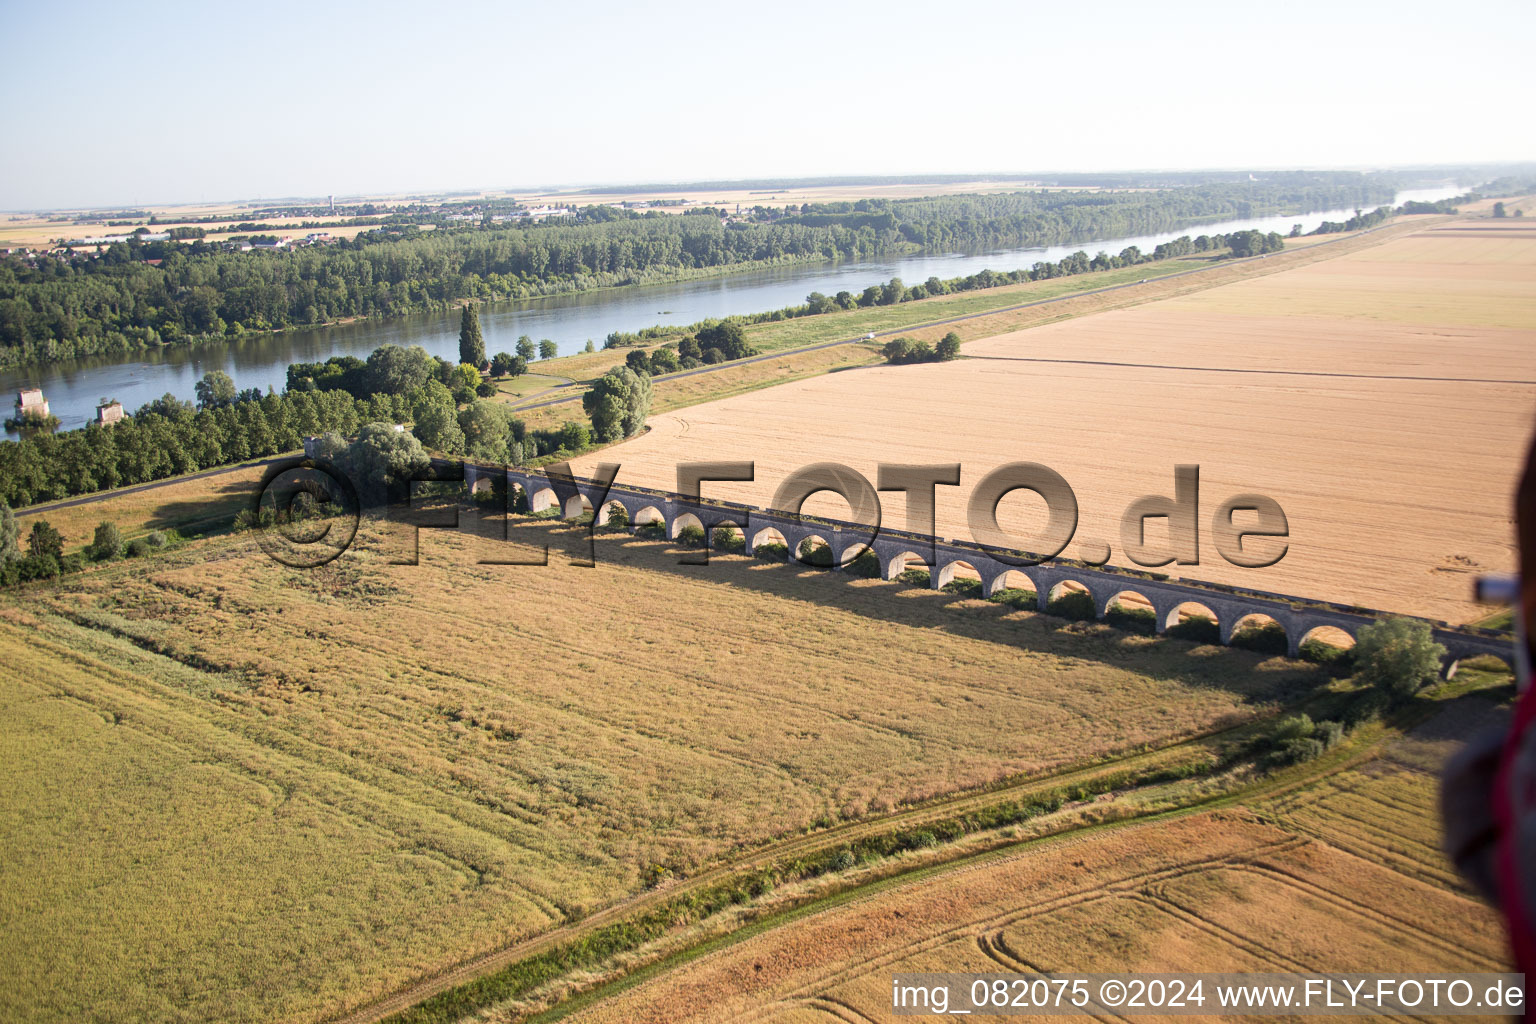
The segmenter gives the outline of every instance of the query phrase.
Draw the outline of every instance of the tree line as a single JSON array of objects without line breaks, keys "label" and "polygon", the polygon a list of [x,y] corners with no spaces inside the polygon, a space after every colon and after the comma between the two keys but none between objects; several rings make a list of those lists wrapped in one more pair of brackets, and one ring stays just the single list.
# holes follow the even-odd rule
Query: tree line
[{"label": "tree line", "polygon": [[1348,185],[1327,179],[1283,184],[1210,184],[1152,192],[1109,193],[1052,191],[816,205],[736,219],[706,208],[676,215],[587,206],[576,216],[541,224],[447,226],[426,233],[414,225],[391,225],[322,247],[272,252],[234,252],[206,242],[126,242],[68,259],[0,259],[0,365],[134,351],[140,348],[362,316],[385,316],[446,307],[462,299],[490,300],[671,279],[737,266],[873,257],[921,248],[963,249],[1058,244],[1074,238],[1159,231],[1184,223],[1377,200],[1391,191],[1388,181],[1365,176]]}]

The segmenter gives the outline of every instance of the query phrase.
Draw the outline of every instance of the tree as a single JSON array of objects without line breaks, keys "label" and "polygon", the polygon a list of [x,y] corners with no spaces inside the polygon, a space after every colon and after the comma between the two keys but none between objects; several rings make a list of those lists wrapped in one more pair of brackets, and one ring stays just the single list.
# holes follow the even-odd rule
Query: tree
[{"label": "tree", "polygon": [[13,511],[8,503],[0,498],[0,565],[21,558],[19,547],[20,530]]},{"label": "tree", "polygon": [[678,354],[681,361],[693,360],[695,365],[702,362],[702,349],[696,338],[690,336],[682,339],[678,346]]},{"label": "tree", "polygon": [[640,349],[632,349],[626,355],[625,366],[638,374],[650,374],[650,360],[646,352]]},{"label": "tree", "polygon": [[516,344],[517,354],[527,362],[532,362],[536,357],[537,351],[534,341],[527,335],[521,335]]},{"label": "tree", "polygon": [[899,337],[887,342],[881,347],[881,354],[889,363],[898,364],[909,361],[912,344],[911,338]]},{"label": "tree", "polygon": [[513,415],[505,404],[487,401],[475,401],[457,416],[467,453],[472,456],[502,463],[509,462],[509,443],[513,438]]},{"label": "tree", "polygon": [[808,295],[806,300],[807,312],[811,315],[818,315],[837,309],[837,303],[822,293],[814,291]]},{"label": "tree", "polygon": [[459,362],[479,369],[486,361],[485,348],[476,309],[473,303],[465,305],[462,313],[459,340]]},{"label": "tree", "polygon": [[592,353],[596,351],[595,345],[593,339],[588,339],[583,351],[586,353]]},{"label": "tree", "polygon": [[457,402],[469,402],[475,397],[477,387],[482,382],[478,366],[462,363],[454,367],[447,385],[454,395]]},{"label": "tree", "polygon": [[237,395],[237,390],[233,381],[228,374],[222,371],[214,370],[206,373],[195,385],[194,389],[200,409],[212,409],[227,406],[233,403]]},{"label": "tree", "polygon": [[432,378],[435,362],[421,346],[406,348],[394,345],[384,345],[374,351],[367,360],[364,378],[368,393],[406,395],[425,385]]},{"label": "tree", "polygon": [[491,358],[491,375],[496,378],[510,375],[515,357],[511,354],[503,351],[496,354]]},{"label": "tree", "polygon": [[649,372],[653,375],[675,372],[682,368],[677,354],[671,348],[663,347],[657,349],[650,354],[649,363]]},{"label": "tree", "polygon": [[1492,216],[1495,218],[1503,218],[1507,217],[1506,205],[1501,201],[1494,203],[1492,210]]},{"label": "tree", "polygon": [[1411,696],[1426,683],[1436,678],[1447,649],[1434,640],[1430,626],[1422,621],[1403,618],[1388,618],[1362,628],[1359,632],[1354,652],[1358,675],[1362,681],[1400,699]]},{"label": "tree", "polygon": [[541,359],[550,359],[555,358],[558,354],[558,348],[557,343],[550,339],[542,339],[539,344],[539,355]]},{"label": "tree", "polygon": [[87,550],[91,560],[100,561],[117,558],[121,554],[123,547],[123,539],[119,530],[113,523],[104,521],[96,527],[92,543]]},{"label": "tree", "polygon": [[939,361],[948,361],[956,358],[960,355],[961,341],[957,333],[952,331],[946,334],[938,344],[935,350],[935,355]]},{"label": "tree", "polygon": [[363,425],[356,440],[347,448],[346,463],[365,500],[372,504],[381,503],[386,486],[409,480],[427,468],[430,462],[429,456],[417,438],[409,433],[398,431],[389,423],[376,422]]},{"label": "tree", "polygon": [[29,554],[36,559],[51,556],[57,560],[63,558],[63,543],[61,534],[45,520],[37,520],[33,525],[28,537]]},{"label": "tree", "polygon": [[740,324],[732,322],[723,322],[700,330],[697,334],[696,341],[699,347],[704,349],[713,348],[719,349],[725,360],[733,360],[742,358],[752,354],[754,350],[747,344],[744,332]]},{"label": "tree", "polygon": [[595,383],[583,397],[583,407],[592,421],[594,435],[599,442],[617,441],[638,433],[644,426],[651,400],[651,380],[648,374],[636,374],[629,366],[613,368]]}]

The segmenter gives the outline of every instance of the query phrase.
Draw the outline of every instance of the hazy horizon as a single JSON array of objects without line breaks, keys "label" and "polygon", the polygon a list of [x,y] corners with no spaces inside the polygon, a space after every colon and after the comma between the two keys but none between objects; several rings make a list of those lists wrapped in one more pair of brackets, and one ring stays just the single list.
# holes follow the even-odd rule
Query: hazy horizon
[{"label": "hazy horizon", "polygon": [[324,8],[284,2],[209,10],[180,2],[145,11],[99,3],[0,7],[0,29],[14,44],[13,80],[28,85],[0,114],[0,208],[12,210],[171,204],[288,198],[809,177],[1100,172],[1154,169],[1369,168],[1526,161],[1536,156],[1516,117],[1533,93],[1522,49],[1536,23],[1530,4],[1491,0],[1453,10],[1428,2],[1344,4],[1307,0],[1277,13],[1208,2],[1100,5],[1089,22],[1073,11],[988,2],[951,16],[905,1],[862,10],[787,3],[767,17],[695,3],[645,11],[603,2],[573,21],[550,8],[469,3],[434,5],[338,3]]}]

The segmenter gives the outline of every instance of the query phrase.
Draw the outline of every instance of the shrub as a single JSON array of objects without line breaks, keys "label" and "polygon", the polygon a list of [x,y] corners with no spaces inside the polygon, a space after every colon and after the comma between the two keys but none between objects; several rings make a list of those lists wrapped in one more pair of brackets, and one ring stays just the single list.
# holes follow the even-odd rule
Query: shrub
[{"label": "shrub", "polygon": [[753,557],[760,560],[782,562],[788,560],[789,550],[786,544],[770,542],[756,545],[753,552]]},{"label": "shrub", "polygon": [[927,569],[905,569],[895,578],[899,581],[910,585],[926,587],[930,585],[930,574]]},{"label": "shrub", "polygon": [[1038,609],[1038,599],[1035,591],[1019,588],[1005,588],[990,595],[987,600],[1009,606],[1021,610],[1033,611]]},{"label": "shrub", "polygon": [[813,538],[806,538],[799,546],[797,550],[797,558],[801,563],[821,568],[830,568],[833,564],[833,555],[830,546]]},{"label": "shrub", "polygon": [[102,561],[119,557],[123,547],[123,540],[119,530],[112,522],[103,522],[96,527],[93,539],[87,550],[91,560]]},{"label": "shrub", "polygon": [[1157,620],[1155,612],[1151,608],[1131,607],[1116,602],[1110,606],[1105,618],[1107,623],[1121,630],[1155,636]]},{"label": "shrub", "polygon": [[1090,594],[1084,591],[1065,591],[1058,597],[1049,601],[1046,611],[1051,615],[1065,619],[1083,621],[1093,621],[1097,618],[1094,600]]},{"label": "shrub", "polygon": [[878,578],[881,573],[881,569],[878,557],[872,549],[865,548],[845,566],[845,571],[866,578]]},{"label": "shrub", "polygon": [[137,538],[127,544],[126,551],[127,558],[137,558],[146,556],[151,550],[144,538]]},{"label": "shrub", "polygon": [[627,509],[617,502],[608,504],[608,513],[607,526],[614,528],[627,529],[630,524],[630,518]]},{"label": "shrub", "polygon": [[954,579],[941,588],[942,592],[980,599],[983,595],[983,586],[980,580],[962,579]]},{"label": "shrub", "polygon": [[1165,635],[1197,643],[1216,644],[1220,642],[1220,631],[1216,620],[1201,614],[1188,614],[1182,621],[1166,630]]},{"label": "shrub", "polygon": [[145,538],[146,543],[153,549],[162,549],[168,546],[170,541],[166,533],[162,531],[151,531]]},{"label": "shrub", "polygon": [[836,851],[829,864],[830,871],[845,871],[855,867],[856,859],[852,850],[848,846]]},{"label": "shrub", "polygon": [[1264,764],[1268,767],[1277,768],[1314,759],[1322,754],[1325,749],[1323,742],[1313,737],[1299,737],[1285,741],[1264,758]]},{"label": "shrub", "polygon": [[744,550],[745,546],[745,539],[737,530],[727,527],[718,527],[711,534],[711,549],[722,552],[732,553]]},{"label": "shrub", "polygon": [[1384,692],[1394,699],[1410,697],[1427,682],[1436,678],[1446,649],[1434,640],[1429,625],[1421,621],[1390,617],[1359,630],[1355,651],[1355,664],[1361,681]]},{"label": "shrub", "polygon": [[1284,628],[1274,621],[1261,624],[1251,624],[1236,631],[1230,641],[1230,645],[1260,653],[1274,655],[1284,655],[1288,653],[1288,639]]},{"label": "shrub", "polygon": [[678,530],[675,539],[677,545],[688,548],[698,548],[704,545],[706,537],[705,531],[700,526],[688,525]]},{"label": "shrub", "polygon": [[637,525],[636,532],[637,536],[653,539],[664,539],[666,534],[666,525],[662,520],[653,520]]},{"label": "shrub", "polygon": [[1355,650],[1337,647],[1317,639],[1307,639],[1299,646],[1299,656],[1303,660],[1328,667],[1335,671],[1347,674],[1352,670]]}]

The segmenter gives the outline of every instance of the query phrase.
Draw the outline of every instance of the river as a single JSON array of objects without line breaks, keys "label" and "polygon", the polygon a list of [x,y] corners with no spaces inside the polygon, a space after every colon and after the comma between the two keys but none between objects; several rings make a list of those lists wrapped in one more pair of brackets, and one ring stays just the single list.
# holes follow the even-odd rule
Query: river
[{"label": "river", "polygon": [[[984,270],[1009,271],[1058,260],[1076,251],[1117,253],[1132,244],[1146,251],[1184,234],[1215,234],[1250,229],[1288,233],[1297,222],[1308,232],[1324,221],[1343,221],[1354,213],[1351,209],[1203,224],[1147,236],[1088,240],[1062,245],[971,254],[920,254],[866,262],[803,264],[668,284],[628,287],[482,305],[479,314],[487,352],[514,351],[518,336],[555,340],[562,355],[580,351],[589,339],[599,346],[612,330],[632,331],[656,324],[685,325],[707,318],[770,310],[803,303],[809,292],[859,291],[897,276],[910,285],[931,277],[952,278]],[[94,357],[0,372],[0,392],[8,407],[20,386],[40,386],[63,430],[90,422],[101,399],[118,399],[129,412],[167,392],[191,400],[195,382],[212,369],[227,372],[239,388],[283,388],[289,363],[319,361],[334,355],[365,356],[383,344],[420,345],[435,356],[456,359],[460,313],[453,311],[295,330],[191,348],[174,346],[126,359]],[[1449,184],[1398,192],[1394,206],[1409,200],[1437,201],[1465,191]]]}]

